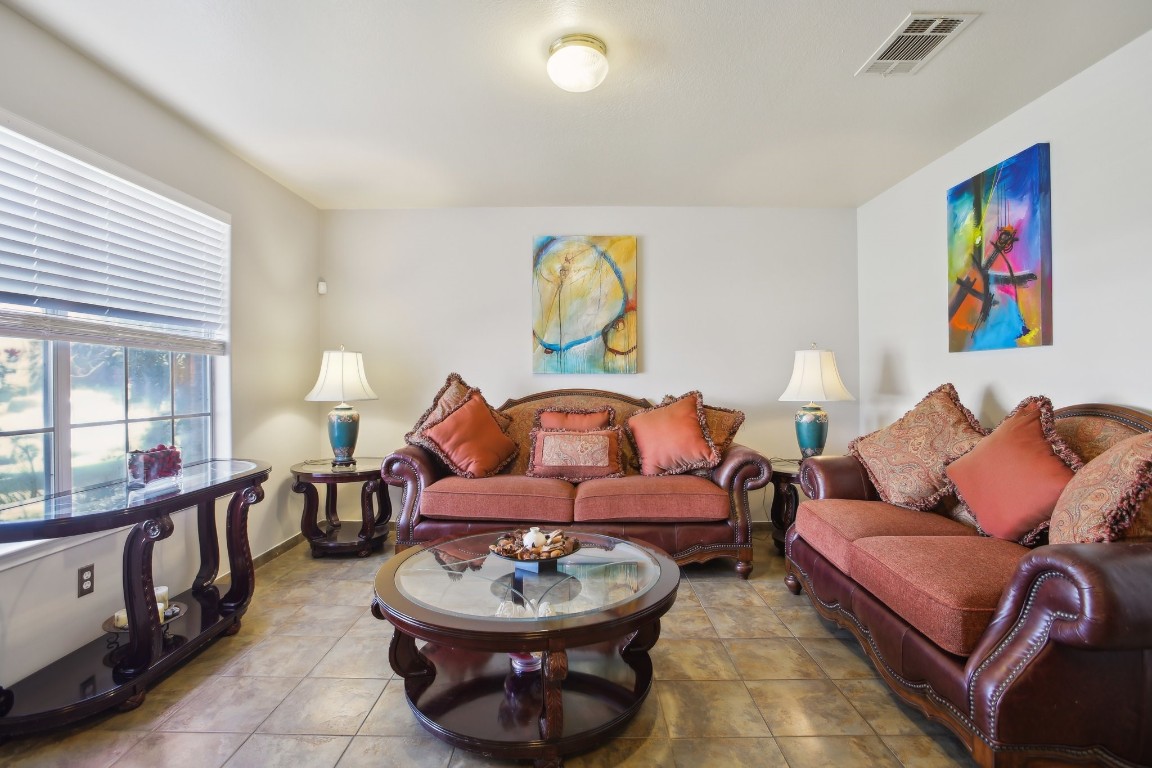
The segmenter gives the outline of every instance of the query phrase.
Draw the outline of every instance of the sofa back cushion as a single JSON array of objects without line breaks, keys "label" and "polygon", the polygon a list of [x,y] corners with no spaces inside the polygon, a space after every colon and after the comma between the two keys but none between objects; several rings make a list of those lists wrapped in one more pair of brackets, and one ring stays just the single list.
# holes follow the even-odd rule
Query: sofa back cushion
[{"label": "sofa back cushion", "polygon": [[[615,412],[615,426],[621,425],[636,411],[652,407],[652,403],[648,400],[600,390],[576,389],[547,391],[507,401],[497,410],[511,420],[506,432],[520,448],[516,458],[505,470],[510,475],[525,475],[531,455],[531,433],[536,423],[536,413],[543,408],[554,408],[590,410],[611,406]],[[626,474],[637,474],[639,465],[630,441],[623,440],[623,469]]]},{"label": "sofa back cushion", "polygon": [[1125,410],[1088,405],[1057,409],[1055,413],[1055,421],[1056,432],[1086,464],[1119,442],[1147,430],[1140,428],[1126,417]]},{"label": "sofa back cushion", "polygon": [[1123,540],[1146,540],[1152,537],[1152,432],[1132,436],[1116,444],[1084,466],[1064,489],[1051,516],[1050,542],[1054,544],[1101,542]]}]

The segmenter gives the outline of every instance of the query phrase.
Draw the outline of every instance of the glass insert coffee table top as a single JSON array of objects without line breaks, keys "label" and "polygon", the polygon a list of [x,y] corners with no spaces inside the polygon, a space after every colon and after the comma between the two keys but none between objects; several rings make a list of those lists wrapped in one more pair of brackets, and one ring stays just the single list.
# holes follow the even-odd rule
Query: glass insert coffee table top
[{"label": "glass insert coffee table top", "polygon": [[640,597],[651,589],[660,579],[660,564],[649,552],[629,542],[598,534],[574,533],[581,545],[579,550],[555,563],[542,563],[537,570],[497,556],[488,548],[501,534],[484,533],[429,545],[403,562],[394,574],[396,591],[412,602],[437,612],[465,617],[501,618],[511,621],[532,621],[553,616],[575,616],[598,613]]}]

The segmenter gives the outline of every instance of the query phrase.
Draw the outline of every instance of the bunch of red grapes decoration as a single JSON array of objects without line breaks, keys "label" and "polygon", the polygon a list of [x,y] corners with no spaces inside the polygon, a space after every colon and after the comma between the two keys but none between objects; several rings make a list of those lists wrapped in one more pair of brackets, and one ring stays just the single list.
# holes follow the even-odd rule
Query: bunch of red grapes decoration
[{"label": "bunch of red grapes decoration", "polygon": [[174,446],[167,446],[160,444],[145,451],[133,451],[128,454],[128,466],[129,488],[136,488],[142,487],[155,480],[165,478],[175,477],[180,474],[182,462],[180,450]]}]

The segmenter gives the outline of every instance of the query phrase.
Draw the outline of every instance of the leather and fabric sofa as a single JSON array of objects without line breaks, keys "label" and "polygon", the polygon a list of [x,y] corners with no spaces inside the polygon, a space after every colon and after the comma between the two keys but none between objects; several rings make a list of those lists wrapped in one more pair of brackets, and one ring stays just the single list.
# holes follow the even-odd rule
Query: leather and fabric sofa
[{"label": "leather and fabric sofa", "polygon": [[[982,766],[1065,765],[1152,765],[1152,456],[1152,416],[1117,406],[1090,404],[1057,409],[1050,416],[1052,451],[1039,457],[1060,475],[1052,455],[1069,448],[1067,476],[1045,521],[1015,539],[985,534],[975,499],[987,488],[1000,488],[1002,510],[1014,515],[1031,492],[1031,477],[1017,467],[985,462],[966,480],[967,495],[946,484],[930,509],[913,509],[882,500],[898,490],[875,464],[876,453],[861,448],[850,455],[812,457],[801,465],[801,485],[810,500],[803,502],[786,537],[786,583],[795,594],[804,591],[820,614],[851,631],[888,685],[903,699],[956,733]],[[991,439],[976,424],[974,436],[959,415],[951,428],[936,419],[928,431],[941,432],[957,427],[949,441],[962,454]],[[904,439],[889,457],[891,469],[910,466],[917,439]],[[1011,466],[1022,453],[986,457]],[[960,458],[945,459],[945,477],[965,475],[948,471]],[[991,529],[1003,519],[983,515]],[[961,500],[974,508],[956,510]],[[988,485],[978,489],[982,472]]]},{"label": "leather and fabric sofa", "polygon": [[[772,473],[769,461],[754,450],[731,441],[744,415],[736,411],[704,405],[698,392],[667,399],[658,407],[648,400],[602,390],[582,389],[551,390],[509,400],[498,408],[482,405],[482,395],[453,374],[406,440],[407,444],[385,458],[381,471],[385,483],[402,488],[402,504],[396,524],[396,550],[443,537],[538,526],[545,530],[587,531],[642,540],[665,551],[680,564],[723,558],[734,558],[736,571],[746,579],[754,566],[748,492],[766,486]],[[598,469],[571,454],[607,445],[612,467]],[[557,440],[560,448],[547,453],[545,441]],[[551,466],[567,456],[576,466]],[[689,453],[671,447],[690,440]]]}]

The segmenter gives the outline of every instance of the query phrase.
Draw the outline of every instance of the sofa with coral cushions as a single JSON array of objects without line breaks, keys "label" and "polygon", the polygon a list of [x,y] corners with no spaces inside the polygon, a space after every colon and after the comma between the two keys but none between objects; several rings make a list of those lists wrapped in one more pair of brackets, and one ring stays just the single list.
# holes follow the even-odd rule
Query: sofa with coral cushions
[{"label": "sofa with coral cushions", "polygon": [[901,697],[958,734],[980,765],[1150,765],[1152,756],[1152,416],[1126,408],[1093,404],[1053,409],[1045,398],[1028,398],[988,434],[946,386],[932,393],[895,425],[854,441],[847,456],[820,456],[803,462],[800,481],[807,495],[786,538],[786,583],[794,593],[804,590],[818,612],[854,633],[885,682]]},{"label": "sofa with coral cushions", "polygon": [[732,440],[744,417],[740,412],[706,404],[696,391],[660,403],[591,388],[552,390],[509,400],[496,409],[489,405],[480,393],[453,373],[405,440],[407,444],[386,457],[381,468],[384,482],[402,488],[402,504],[396,524],[396,550],[442,537],[529,527],[587,531],[637,539],[659,547],[681,564],[721,558],[734,558],[737,572],[746,579],[754,566],[747,492],[766,486],[772,470],[766,457]]}]

